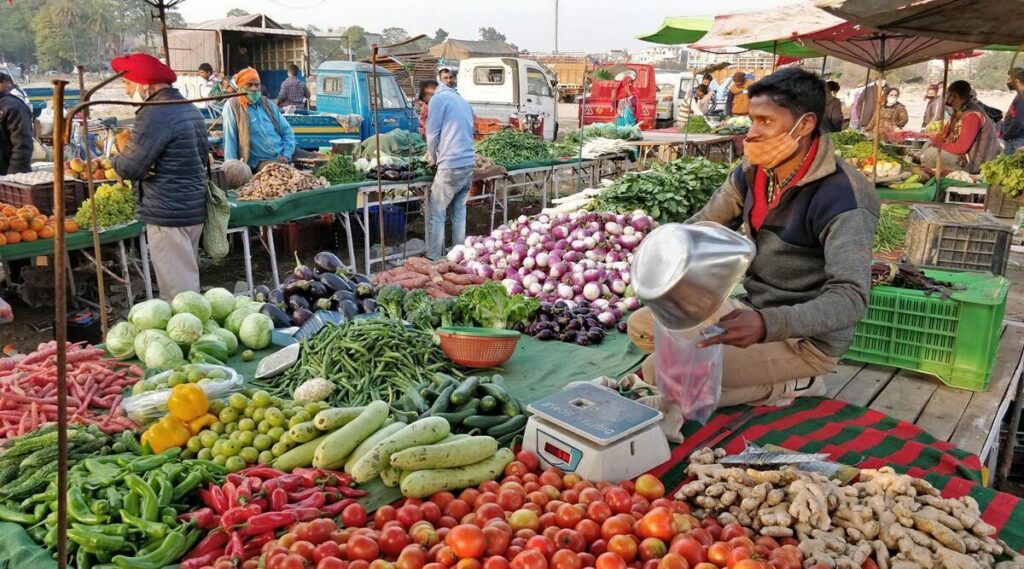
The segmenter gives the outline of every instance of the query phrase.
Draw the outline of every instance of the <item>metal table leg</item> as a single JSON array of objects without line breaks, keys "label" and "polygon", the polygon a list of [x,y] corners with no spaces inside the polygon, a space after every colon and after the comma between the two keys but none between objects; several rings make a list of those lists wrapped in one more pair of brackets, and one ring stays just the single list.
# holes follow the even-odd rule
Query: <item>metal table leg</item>
[{"label": "metal table leg", "polygon": [[366,198],[364,201],[362,210],[363,220],[364,248],[364,274],[369,275],[371,274],[371,266],[369,216],[369,205]]},{"label": "metal table leg", "polygon": [[353,272],[357,271],[357,262],[355,254],[351,225],[351,220],[347,212],[340,214],[345,233],[347,245],[349,262],[349,266]]},{"label": "metal table leg", "polygon": [[275,287],[279,287],[281,283],[280,284],[276,255],[276,251],[273,233],[273,226],[265,226],[267,237],[267,243],[269,251],[270,260],[273,282],[274,280]]},{"label": "metal table leg", "polygon": [[145,235],[145,230],[139,236],[140,255],[142,264],[142,276],[146,292],[147,299],[153,299],[153,293],[151,273],[151,269],[149,259],[148,246]]},{"label": "metal table leg", "polygon": [[[70,261],[70,257],[66,249],[64,252],[64,262],[67,268],[67,275],[68,283],[71,293],[69,296],[74,306],[78,307],[80,299],[77,294],[77,287],[74,279],[72,267]],[[97,267],[97,270],[102,270],[102,267]]]},{"label": "metal table leg", "polygon": [[254,282],[252,264],[252,259],[250,245],[250,235],[248,226],[230,229],[227,233],[241,233],[242,237],[242,243],[246,281],[248,288],[247,294],[251,295],[254,289]]},{"label": "metal table leg", "polygon": [[129,271],[126,252],[124,244],[124,240],[119,240],[118,244],[121,266],[125,284],[126,292],[129,303],[134,304],[134,297],[131,282],[131,275]]}]

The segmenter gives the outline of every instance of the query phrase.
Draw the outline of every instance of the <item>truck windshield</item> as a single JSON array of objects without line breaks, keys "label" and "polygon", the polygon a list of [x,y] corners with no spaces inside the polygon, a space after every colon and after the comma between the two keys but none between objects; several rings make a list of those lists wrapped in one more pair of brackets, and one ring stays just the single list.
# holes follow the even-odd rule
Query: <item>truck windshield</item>
[{"label": "truck windshield", "polygon": [[[378,101],[380,108],[387,109],[405,108],[405,99],[398,85],[396,78],[392,76],[378,76],[381,92]],[[371,96],[374,96],[375,87],[369,75],[367,77],[370,88]]]}]

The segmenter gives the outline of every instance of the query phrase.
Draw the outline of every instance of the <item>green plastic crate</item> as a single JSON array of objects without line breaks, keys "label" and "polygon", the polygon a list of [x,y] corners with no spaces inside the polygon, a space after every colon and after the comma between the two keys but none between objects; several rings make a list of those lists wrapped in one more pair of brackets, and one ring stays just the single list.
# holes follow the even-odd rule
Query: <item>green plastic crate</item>
[{"label": "green plastic crate", "polygon": [[926,270],[925,274],[935,279],[964,285],[967,289],[956,292],[944,302],[937,294],[927,295],[923,292],[881,285],[872,288],[867,313],[857,326],[851,347],[844,357],[851,360],[897,367],[935,375],[947,386],[974,391],[983,391],[987,389],[996,357],[1009,285],[1007,278],[978,273]]}]

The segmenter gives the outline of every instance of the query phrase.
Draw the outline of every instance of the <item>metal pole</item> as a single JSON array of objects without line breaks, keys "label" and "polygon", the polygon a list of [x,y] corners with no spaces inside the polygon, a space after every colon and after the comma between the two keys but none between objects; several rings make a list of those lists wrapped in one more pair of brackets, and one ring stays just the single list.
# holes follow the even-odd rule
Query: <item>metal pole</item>
[{"label": "metal pole", "polygon": [[827,59],[827,55],[826,54],[823,58],[821,72],[822,77],[824,77],[826,70]]},{"label": "metal pole", "polygon": [[381,251],[381,267],[384,271],[387,255],[386,251],[383,206],[382,177],[382,172],[379,166],[381,158],[380,142],[379,109],[378,100],[381,96],[381,86],[378,79],[377,70],[377,64],[378,44],[372,44],[371,49],[371,80],[374,86],[374,93],[371,99],[371,103],[374,122],[375,140],[375,151],[377,164],[376,173],[378,212],[378,226]]},{"label": "metal pole", "polygon": [[558,43],[559,9],[559,0],[554,0],[555,9],[554,20],[554,52],[557,54],[559,51]]},{"label": "metal pole", "polygon": [[166,5],[164,0],[160,0],[158,6],[158,10],[160,25],[160,31],[162,38],[163,53],[165,58],[165,63],[170,66],[168,39],[166,21]]},{"label": "metal pole", "polygon": [[[941,105],[939,132],[939,137],[941,139],[945,121],[945,100],[947,96],[946,90],[948,78],[949,60],[945,58],[944,62],[943,79],[943,85],[941,93],[942,98]],[[941,157],[941,145],[943,141],[940,140],[937,150],[936,157],[935,179],[936,181],[936,197],[941,196],[941,182],[942,178]]]},{"label": "metal pole", "polygon": [[54,251],[55,315],[55,327],[58,418],[57,535],[57,562],[60,569],[67,568],[67,476],[68,472],[67,433],[67,350],[66,346],[67,330],[66,266],[62,259],[65,252],[65,217],[63,184],[64,174],[64,140],[65,122],[63,114],[64,91],[67,80],[53,80],[53,103],[56,110],[54,117],[54,175],[53,208],[55,220]]},{"label": "metal pole", "polygon": [[[580,139],[578,159],[582,167],[582,156],[584,141],[584,113],[586,106],[586,100],[587,72],[588,62],[586,56],[584,56],[583,82],[582,97],[582,101],[580,109],[579,118]],[[582,175],[581,168],[577,170],[577,188],[582,184]],[[597,169],[600,170],[600,165]],[[600,172],[597,174],[600,176]]]},{"label": "metal pole", "polygon": [[877,183],[877,160],[880,141],[880,126],[881,122],[880,115],[882,104],[882,85],[884,81],[884,74],[879,71],[879,77],[876,82],[876,101],[874,118],[875,124],[873,139],[873,148],[872,157],[873,161],[872,168],[872,183]]},{"label": "metal pole", "polygon": [[[108,328],[108,320],[105,285],[105,277],[102,268],[102,256],[97,219],[97,209],[95,197],[95,187],[91,164],[91,147],[89,143],[89,131],[88,127],[89,115],[89,109],[85,107],[82,111],[82,116],[85,129],[85,150],[86,170],[88,174],[87,185],[92,223],[91,232],[95,262],[97,271],[98,301],[100,308],[101,329],[105,337]],[[77,64],[80,91],[83,100],[87,100],[92,94],[87,92],[84,79],[84,67]],[[129,298],[129,305],[134,299]]]}]

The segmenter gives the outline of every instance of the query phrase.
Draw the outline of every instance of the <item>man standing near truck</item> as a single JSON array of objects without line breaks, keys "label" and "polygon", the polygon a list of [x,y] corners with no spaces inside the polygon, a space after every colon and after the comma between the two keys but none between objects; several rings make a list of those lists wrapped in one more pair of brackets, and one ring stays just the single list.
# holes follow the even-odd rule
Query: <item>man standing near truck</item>
[{"label": "man standing near truck", "polygon": [[450,69],[446,67],[442,67],[438,72],[438,82],[441,84],[454,89],[455,84],[455,80],[454,75]]},{"label": "man standing near truck", "polygon": [[0,72],[0,175],[30,172],[31,168],[30,163],[33,150],[33,122],[32,111],[25,101],[14,93],[14,81],[12,77],[4,72]]},{"label": "man standing near truck", "polygon": [[439,261],[444,255],[446,209],[451,205],[453,242],[457,245],[465,240],[466,205],[472,180],[475,160],[473,145],[474,128],[472,108],[454,89],[443,83],[436,90],[429,103],[429,113],[426,125],[426,137],[430,164],[437,166],[437,172],[432,184],[429,205],[427,258]]}]

